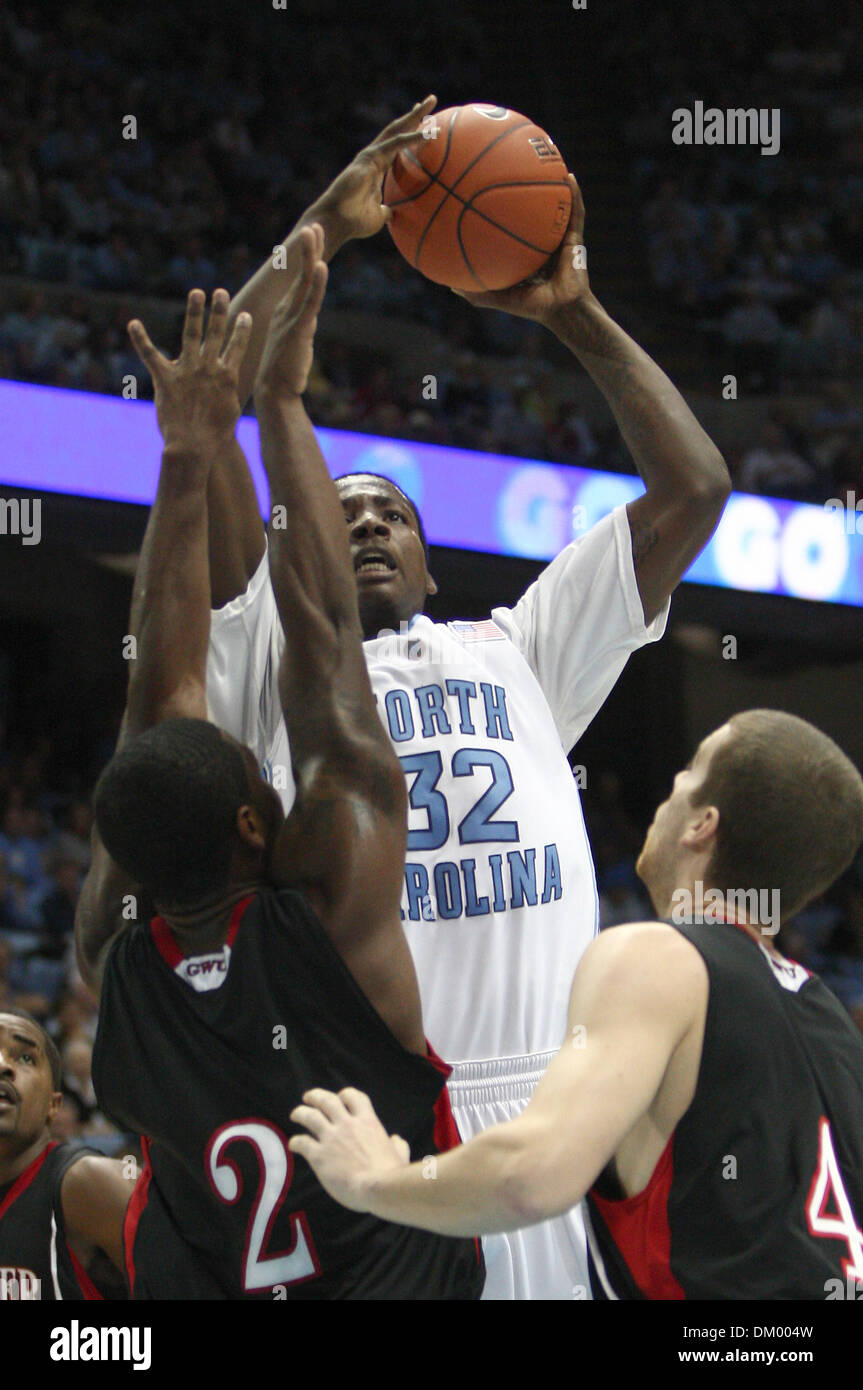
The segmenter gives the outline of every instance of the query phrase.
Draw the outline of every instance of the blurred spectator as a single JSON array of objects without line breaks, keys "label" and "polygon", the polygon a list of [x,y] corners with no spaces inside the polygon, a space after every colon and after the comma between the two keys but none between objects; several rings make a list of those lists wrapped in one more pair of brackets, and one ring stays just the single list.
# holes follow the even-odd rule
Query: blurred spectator
[{"label": "blurred spectator", "polygon": [[42,935],[39,948],[40,955],[53,960],[59,960],[64,958],[72,941],[76,906],[80,890],[81,876],[81,865],[75,858],[69,858],[57,853],[52,868],[52,878],[56,886],[45,896],[40,905]]},{"label": "blurred spectator", "polygon": [[722,334],[727,345],[731,348],[734,369],[751,389],[775,390],[778,376],[778,353],[782,335],[782,325],[775,310],[761,298],[756,285],[747,285],[739,291],[739,303],[727,312],[722,323]]},{"label": "blurred spectator", "polygon": [[846,306],[847,296],[843,283],[836,279],[830,286],[827,294],[818,301],[809,320],[807,334],[809,341],[828,352],[841,357],[856,341],[851,318]]},{"label": "blurred spectator", "polygon": [[99,1107],[93,1088],[91,1074],[92,1045],[84,1036],[73,1036],[64,1044],[61,1055],[63,1068],[61,1086],[64,1095],[76,1109],[78,1122],[82,1125],[86,1126]]},{"label": "blurred spectator", "polygon": [[55,854],[75,863],[84,871],[90,866],[90,836],[92,825],[92,814],[88,801],[76,800],[69,807],[64,818],[63,826],[58,832],[54,841]]},{"label": "blurred spectator", "polygon": [[786,432],[776,420],[766,420],[762,428],[758,445],[744,454],[734,485],[742,491],[801,498],[810,495],[817,486],[817,474],[813,467],[790,446]]},{"label": "blurred spectator", "polygon": [[12,959],[12,950],[7,941],[0,937],[0,1011],[5,1007],[18,1007],[16,997],[10,983],[9,976]]},{"label": "blurred spectator", "polygon": [[44,878],[41,837],[37,834],[41,826],[23,806],[21,797],[19,793],[11,796],[4,815],[0,835],[0,851],[3,855],[9,874],[29,887],[37,886]]},{"label": "blurred spectator", "polygon": [[863,430],[863,411],[851,402],[848,384],[838,379],[825,383],[823,400],[811,413],[807,423],[807,431],[813,442],[812,447],[813,456],[824,473],[829,473],[845,448],[859,439]]},{"label": "blurred spectator", "polygon": [[863,884],[851,880],[843,892],[842,914],[829,940],[821,968],[826,983],[850,1010],[863,1009]]},{"label": "blurred spectator", "polygon": [[51,1128],[51,1138],[58,1143],[67,1143],[81,1140],[83,1126],[81,1119],[79,1107],[70,1097],[64,1094],[53,1121]]},{"label": "blurred spectator", "polygon": [[95,1002],[86,987],[70,980],[64,993],[59,1000],[56,1011],[56,1030],[60,1040],[83,1036],[91,1042],[95,1040],[96,1027],[98,1014]]}]

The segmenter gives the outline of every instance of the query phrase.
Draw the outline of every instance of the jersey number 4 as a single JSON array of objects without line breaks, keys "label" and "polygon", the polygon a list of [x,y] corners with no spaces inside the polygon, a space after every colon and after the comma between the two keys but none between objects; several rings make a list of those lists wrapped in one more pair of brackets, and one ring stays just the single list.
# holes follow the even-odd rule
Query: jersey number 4
[{"label": "jersey number 4", "polygon": [[304,1212],[292,1213],[289,1220],[292,1239],[289,1249],[271,1254],[265,1252],[275,1220],[286,1198],[293,1177],[293,1157],[288,1148],[286,1138],[276,1126],[259,1119],[244,1119],[221,1127],[210,1139],[205,1160],[208,1177],[216,1195],[224,1204],[233,1205],[242,1195],[241,1177],[234,1162],[223,1155],[232,1144],[245,1143],[256,1151],[259,1173],[258,1187],[247,1225],[243,1256],[243,1287],[245,1292],[259,1292],[280,1285],[296,1284],[320,1276],[321,1269]]},{"label": "jersey number 4", "polygon": [[[863,1232],[858,1225],[848,1194],[845,1188],[835,1152],[830,1124],[825,1117],[821,1117],[819,1125],[819,1150],[817,1167],[811,1184],[806,1206],[807,1221],[810,1233],[816,1236],[846,1240],[850,1257],[842,1259],[843,1274],[863,1282]],[[832,1199],[835,1210],[828,1210]]]}]

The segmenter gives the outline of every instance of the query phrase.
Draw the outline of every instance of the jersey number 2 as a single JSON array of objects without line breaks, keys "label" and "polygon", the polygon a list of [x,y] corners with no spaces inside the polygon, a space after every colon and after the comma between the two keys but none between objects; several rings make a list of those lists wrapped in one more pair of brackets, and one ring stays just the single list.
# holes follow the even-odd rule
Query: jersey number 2
[{"label": "jersey number 2", "polygon": [[241,1142],[251,1145],[257,1156],[259,1171],[258,1189],[248,1222],[244,1247],[243,1287],[246,1292],[261,1291],[279,1285],[297,1284],[318,1276],[322,1273],[304,1212],[293,1213],[290,1218],[292,1241],[289,1250],[269,1255],[264,1253],[275,1220],[290,1188],[293,1174],[293,1159],[284,1136],[278,1128],[266,1121],[258,1119],[246,1119],[225,1125],[214,1133],[209,1143],[206,1156],[207,1174],[216,1196],[225,1204],[233,1205],[242,1194],[241,1178],[236,1165],[223,1155],[230,1145]]},{"label": "jersey number 2", "polygon": [[[830,1125],[826,1117],[821,1117],[819,1127],[819,1144],[818,1165],[812,1180],[806,1207],[807,1220],[810,1232],[815,1236],[845,1239],[849,1248],[849,1258],[842,1260],[843,1274],[863,1282],[863,1232],[859,1227],[847,1192],[844,1185],[835,1152]],[[835,1206],[835,1212],[827,1211],[831,1195]]]}]

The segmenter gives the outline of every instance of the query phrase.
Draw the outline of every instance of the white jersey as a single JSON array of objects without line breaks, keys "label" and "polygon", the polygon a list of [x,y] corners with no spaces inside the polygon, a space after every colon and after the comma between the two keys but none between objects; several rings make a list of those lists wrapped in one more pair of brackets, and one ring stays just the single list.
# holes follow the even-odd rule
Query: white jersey
[{"label": "white jersey", "polygon": [[[569,990],[578,961],[598,928],[598,900],[578,788],[566,756],[611,691],[632,650],[663,635],[669,606],[647,628],[635,578],[626,508],[620,507],[571,544],[548,566],[513,609],[497,608],[487,621],[439,624],[419,615],[399,633],[364,642],[374,696],[408,780],[410,811],[402,913],[420,984],[426,1034],[449,1062],[522,1057],[557,1049],[564,1038]],[[212,720],[250,746],[289,810],[294,794],[287,735],[279,703],[277,677],[283,639],[265,557],[244,594],[213,615],[206,687]]]}]

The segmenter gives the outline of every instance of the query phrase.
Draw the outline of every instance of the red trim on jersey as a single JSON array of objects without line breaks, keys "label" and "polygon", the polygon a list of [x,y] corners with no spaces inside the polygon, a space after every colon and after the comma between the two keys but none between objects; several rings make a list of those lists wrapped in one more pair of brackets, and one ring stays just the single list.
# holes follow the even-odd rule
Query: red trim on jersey
[{"label": "red trim on jersey", "polygon": [[685,1293],[671,1271],[670,1262],[671,1239],[667,1207],[673,1179],[673,1132],[646,1186],[640,1193],[615,1201],[603,1198],[592,1188],[590,1194],[636,1285],[646,1298],[653,1300],[683,1300]]},{"label": "red trim on jersey", "polygon": [[48,1156],[58,1145],[56,1141],[50,1141],[37,1157],[22,1172],[15,1181],[0,1205],[0,1218],[2,1218],[21,1194],[34,1180]]},{"label": "red trim on jersey", "polygon": [[138,1226],[147,1204],[152,1173],[149,1151],[150,1142],[148,1137],[142,1135],[141,1142],[144,1165],[128,1204],[123,1223],[123,1243],[127,1277],[129,1282],[130,1295],[134,1295],[134,1286],[136,1274],[134,1259],[134,1244]]},{"label": "red trim on jersey", "polygon": [[[435,1124],[433,1138],[437,1151],[442,1153],[459,1146],[462,1141],[453,1116],[449,1094],[444,1084],[435,1103]],[[452,1071],[452,1067],[443,1061],[426,1040],[427,1058],[446,1081]]]},{"label": "red trim on jersey", "polygon": [[[168,922],[162,916],[156,916],[151,919],[150,928],[153,939],[159,953],[169,966],[174,970],[186,958],[178,943],[174,933]],[[224,943],[229,947],[233,946],[242,917],[255,896],[253,892],[237,902],[232,911]]]},{"label": "red trim on jersey", "polygon": [[436,1052],[428,1040],[426,1039],[427,1058],[445,1079],[448,1079],[452,1072],[452,1066],[444,1061]]},{"label": "red trim on jersey", "polygon": [[[452,1110],[450,1096],[446,1085],[444,1085],[435,1104],[435,1125],[433,1137],[438,1152],[446,1152],[459,1146],[462,1142]],[[452,1066],[443,1061],[430,1044],[426,1039],[427,1058],[446,1080],[451,1075]],[[481,1241],[477,1236],[474,1240],[478,1264],[482,1262]]]},{"label": "red trim on jersey", "polygon": [[253,893],[242,899],[236,904],[231,917],[226,937],[226,943],[229,947],[233,946],[240,924],[245,913],[256,894]]},{"label": "red trim on jersey", "polygon": [[76,1256],[67,1241],[67,1249],[77,1281],[85,1299],[89,1301],[104,1301],[103,1296],[93,1283],[85,1269]]},{"label": "red trim on jersey", "polygon": [[184,957],[170,927],[163,917],[157,916],[151,920],[150,927],[152,936],[157,949],[162,957],[173,970],[183,961]]}]

